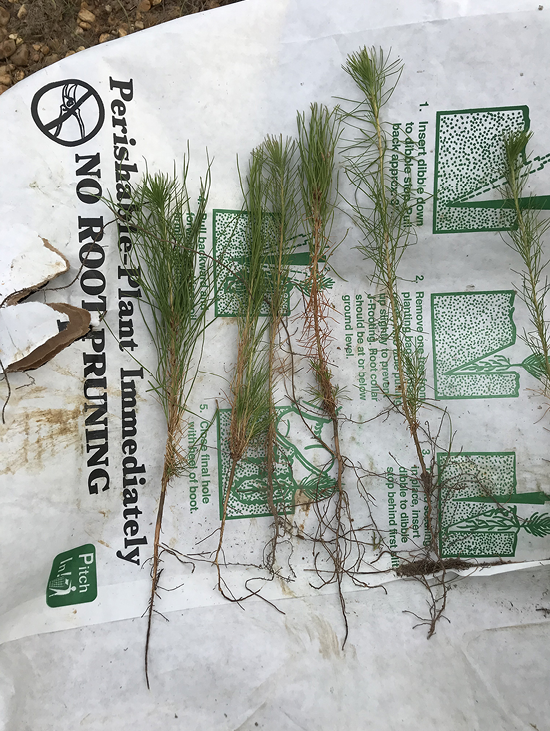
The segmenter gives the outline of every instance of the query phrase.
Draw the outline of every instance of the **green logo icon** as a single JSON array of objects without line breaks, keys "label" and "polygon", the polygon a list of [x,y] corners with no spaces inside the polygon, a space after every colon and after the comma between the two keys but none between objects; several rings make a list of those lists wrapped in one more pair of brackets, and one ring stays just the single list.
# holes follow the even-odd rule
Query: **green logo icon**
[{"label": "green logo icon", "polygon": [[516,463],[515,454],[511,452],[463,452],[437,455],[440,474],[440,548],[442,557],[478,558],[511,557],[515,556],[520,530],[535,537],[550,535],[550,514],[536,512],[525,518],[518,516],[518,506],[543,505],[550,500],[550,496],[542,492],[516,493]]},{"label": "green logo icon", "polygon": [[[335,477],[330,473],[335,464],[334,456],[311,435],[306,443],[300,450],[291,440],[292,436],[303,431],[303,417],[314,434],[330,444],[330,437],[323,432],[332,430],[332,422],[328,418],[314,413],[315,407],[310,404],[304,404],[309,410],[301,415],[294,406],[278,407],[276,464],[274,484],[274,503],[279,514],[294,514],[297,491],[301,491],[306,502],[330,497],[335,491]],[[263,442],[249,447],[245,458],[238,463],[228,505],[227,518],[232,519],[270,516],[266,487],[266,462]],[[218,458],[220,518],[223,513],[225,490],[231,467],[231,459],[228,446],[231,410],[225,409],[219,411],[218,424]]]},{"label": "green logo icon", "polygon": [[46,595],[47,606],[56,607],[92,602],[97,598],[96,554],[94,544],[87,544],[55,556],[47,586]]},{"label": "green logo icon", "polygon": [[[216,287],[215,317],[234,317],[238,315],[244,293],[244,286],[240,276],[247,254],[247,238],[248,216],[247,212],[232,210],[213,210],[213,250]],[[290,310],[290,294],[293,288],[300,290],[307,296],[309,294],[306,274],[310,259],[308,243],[303,235],[296,238],[296,247],[290,258],[290,275],[288,289],[286,295],[286,310],[288,315]],[[327,289],[333,288],[334,280],[325,274],[321,284]],[[268,315],[267,302],[263,314]]]}]

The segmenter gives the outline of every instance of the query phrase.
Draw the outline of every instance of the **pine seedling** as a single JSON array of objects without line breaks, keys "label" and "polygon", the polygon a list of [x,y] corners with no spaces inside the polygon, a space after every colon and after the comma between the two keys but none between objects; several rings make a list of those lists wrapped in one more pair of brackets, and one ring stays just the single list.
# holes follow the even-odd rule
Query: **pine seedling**
[{"label": "pine seedling", "polygon": [[238,317],[238,342],[237,359],[230,387],[231,414],[229,432],[229,448],[231,466],[225,490],[218,545],[214,560],[218,577],[217,588],[225,598],[235,601],[234,597],[227,595],[223,590],[220,563],[228,506],[236,470],[239,463],[245,456],[249,446],[265,441],[271,416],[269,381],[269,368],[264,337],[268,328],[267,322],[262,316],[262,310],[268,297],[269,286],[264,271],[265,257],[264,234],[266,202],[265,189],[261,182],[264,160],[264,150],[258,147],[252,154],[245,186],[245,204],[247,211],[246,241],[247,250],[240,276],[243,290]]},{"label": "pine seedling", "polygon": [[[390,188],[387,130],[380,113],[393,94],[401,76],[403,65],[399,58],[392,62],[383,50],[366,48],[349,55],[343,68],[352,77],[363,96],[344,117],[357,135],[346,149],[346,174],[355,191],[352,206],[355,221],[364,236],[358,248],[374,266],[373,280],[385,293],[389,303],[399,387],[395,400],[403,414],[412,437],[420,468],[420,478],[428,500],[432,486],[432,480],[423,452],[418,414],[423,403],[421,395],[425,381],[426,358],[418,352],[408,350],[405,343],[402,306],[398,291],[398,268],[405,252],[414,239],[408,220],[408,201]],[[431,520],[431,507],[428,511],[428,524]]]},{"label": "pine seedling", "polygon": [[263,143],[263,174],[259,183],[264,187],[267,212],[265,219],[265,273],[268,289],[268,387],[270,402],[270,415],[266,441],[266,465],[267,499],[274,523],[274,532],[266,562],[269,570],[273,571],[277,544],[280,537],[280,517],[275,497],[276,491],[277,437],[277,418],[275,392],[279,375],[281,333],[290,302],[290,265],[300,221],[298,167],[296,154],[297,148],[295,140],[268,136]]},{"label": "pine seedling", "polygon": [[[335,160],[339,131],[338,119],[336,110],[330,112],[325,105],[311,104],[309,121],[304,113],[297,116],[299,149],[301,165],[301,192],[309,249],[309,271],[305,289],[308,295],[305,307],[303,338],[312,371],[316,382],[315,399],[333,422],[335,442],[338,442],[338,386],[334,384],[327,351],[331,338],[328,318],[332,309],[323,286],[323,277],[334,247],[330,239],[337,197],[335,178]],[[338,483],[341,484],[341,470],[339,469]]]},{"label": "pine seedling", "polygon": [[506,234],[509,245],[520,257],[524,268],[521,272],[521,284],[518,288],[518,294],[527,307],[532,328],[524,333],[523,338],[532,353],[521,365],[542,383],[542,392],[545,397],[550,396],[550,327],[545,318],[545,299],[550,289],[550,285],[545,270],[549,261],[545,258],[543,238],[550,226],[550,219],[543,219],[529,196],[524,196],[526,183],[532,166],[525,162],[525,149],[533,133],[520,131],[504,136],[504,184],[501,191],[508,204],[512,205],[516,215],[517,226]]},{"label": "pine seedling", "polygon": [[[329,347],[331,339],[331,315],[332,309],[323,286],[323,280],[335,247],[330,238],[337,199],[336,152],[340,133],[338,108],[329,112],[327,106],[311,104],[309,118],[303,113],[297,116],[298,140],[301,168],[301,195],[309,247],[309,273],[304,289],[307,294],[302,339],[315,381],[313,393],[314,402],[326,413],[332,424],[332,453],[337,467],[335,512],[331,519],[326,511],[320,518],[318,540],[328,553],[332,566],[328,579],[323,579],[323,585],[336,582],[345,624],[344,646],[348,635],[348,627],[342,583],[349,551],[348,540],[352,531],[348,497],[343,482],[345,463],[340,444],[339,401],[341,390],[334,380],[330,362]],[[316,499],[323,499],[327,496],[324,490]]]},{"label": "pine seedling", "polygon": [[384,394],[404,418],[412,440],[420,468],[418,478],[426,504],[426,531],[429,541],[421,550],[426,555],[419,561],[409,562],[409,569],[426,564],[436,566],[441,576],[433,583],[420,574],[418,578],[429,593],[430,617],[425,620],[419,617],[421,624],[428,624],[428,638],[433,635],[438,621],[445,611],[447,595],[446,564],[441,557],[439,545],[438,480],[434,470],[435,462],[434,452],[443,426],[444,413],[435,435],[420,425],[419,412],[425,406],[426,358],[413,344],[411,349],[405,340],[403,309],[398,289],[400,264],[406,251],[416,241],[409,217],[409,193],[391,177],[387,126],[382,119],[382,111],[393,95],[403,70],[401,59],[391,60],[383,49],[365,48],[349,55],[343,68],[352,77],[362,95],[343,116],[355,134],[345,151],[345,170],[354,192],[351,204],[354,220],[364,237],[358,248],[373,267],[372,281],[383,291],[387,299],[394,346],[394,363],[398,381],[396,394]]},{"label": "pine seedling", "polygon": [[211,181],[210,164],[200,186],[200,193],[196,212],[192,213],[187,186],[189,159],[184,157],[182,179],[172,175],[146,173],[143,179],[132,191],[131,214],[132,249],[128,254],[133,277],[139,285],[142,295],[140,307],[156,353],[156,364],[151,374],[150,385],[163,410],[167,427],[167,433],[160,493],[156,519],[151,573],[152,581],[149,604],[145,654],[145,669],[147,684],[149,688],[148,662],[153,613],[160,575],[161,552],[160,543],[164,509],[168,488],[174,478],[184,474],[189,464],[182,446],[186,426],[185,417],[200,363],[204,333],[207,326],[206,315],[214,296],[212,259],[208,257],[202,269],[201,288],[196,283],[199,260],[199,242]]}]

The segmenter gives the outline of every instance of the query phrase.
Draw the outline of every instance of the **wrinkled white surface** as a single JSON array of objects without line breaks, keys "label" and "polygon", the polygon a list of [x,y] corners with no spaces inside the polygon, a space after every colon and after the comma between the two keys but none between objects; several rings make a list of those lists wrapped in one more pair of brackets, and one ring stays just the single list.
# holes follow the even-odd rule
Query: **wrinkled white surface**
[{"label": "wrinkled white surface", "polygon": [[[267,587],[284,616],[258,599],[241,608],[219,601],[210,567],[199,565],[195,574],[167,562],[166,587],[184,586],[162,597],[170,622],[154,621],[151,655],[152,692],[146,691],[143,672],[144,620],[138,618],[147,606],[147,570],[114,559],[121,542],[119,403],[119,367],[136,367],[129,357],[124,360],[114,340],[109,342],[109,400],[113,489],[90,497],[86,485],[81,354],[90,350],[78,342],[29,378],[14,374],[7,426],[2,427],[0,619],[0,729],[10,730],[118,729],[333,730],[394,729],[540,731],[550,728],[546,687],[548,631],[542,607],[547,607],[548,567],[458,580],[449,595],[447,616],[430,642],[405,609],[425,616],[427,595],[416,582],[393,581],[384,588],[347,592],[351,637],[341,653],[342,622],[335,594],[314,592],[305,573],[288,587]],[[13,178],[0,182],[1,214],[8,227],[24,221],[72,259],[79,254],[77,218],[88,213],[75,197],[74,149],[60,147],[43,137],[28,112],[34,92],[52,80],[85,78],[103,95],[107,117],[102,131],[87,147],[88,154],[101,149],[103,185],[114,185],[108,78],[134,79],[135,100],[128,105],[128,131],[137,141],[132,158],[165,170],[182,157],[190,138],[197,179],[205,146],[215,160],[211,207],[240,207],[235,153],[242,161],[267,133],[294,134],[295,112],[315,101],[332,104],[334,96],[354,94],[340,67],[348,53],[363,45],[391,46],[408,64],[393,114],[405,114],[427,94],[437,110],[529,103],[539,149],[544,148],[547,119],[547,11],[528,1],[390,3],[320,0],[247,0],[236,5],[193,16],[80,53],[29,78],[0,98],[0,159]],[[488,451],[498,422],[499,449],[516,449],[528,489],[544,488],[547,433],[533,421],[541,415],[533,401],[509,402],[479,406],[475,424],[464,412],[461,440],[482,434]],[[96,602],[52,610],[45,606],[45,585],[54,555],[89,541],[97,546],[99,595]],[[474,258],[479,252],[478,238],[447,237],[448,254],[441,255],[441,239],[427,243],[433,279],[444,292],[461,283],[481,290],[488,275],[501,288],[510,288],[511,273],[495,243],[471,270],[448,267],[458,251]],[[165,432],[162,417],[143,384],[139,394],[141,460],[147,461],[150,489],[139,501],[150,535]],[[190,522],[182,483],[173,493],[164,539],[179,542],[208,534],[217,517],[214,507]],[[219,322],[205,371],[227,374],[233,359],[234,332]],[[257,546],[261,521],[233,521],[228,527],[228,545],[239,550]],[[109,297],[116,302],[118,256],[112,235],[104,240],[110,273]],[[200,399],[223,398],[225,382],[200,376]],[[357,274],[359,258],[351,253],[336,266],[344,277]],[[525,546],[523,558],[548,558],[548,542]],[[378,430],[373,443],[388,450],[385,438],[400,427],[391,424]],[[82,292],[75,286],[64,292],[69,303],[81,306]]]},{"label": "wrinkled white surface", "polygon": [[333,598],[318,597],[313,601],[288,599],[280,603],[284,617],[262,603],[247,606],[246,612],[229,605],[169,613],[169,622],[158,622],[151,661],[152,687],[147,692],[143,679],[143,621],[136,619],[26,638],[0,646],[0,718],[4,718],[3,730],[56,731],[119,729],[142,729],[212,731],[297,731],[360,731],[374,727],[390,731],[448,731],[528,731],[534,727],[547,731],[550,706],[547,690],[547,648],[550,637],[550,625],[538,608],[548,606],[548,568],[455,583],[449,597],[453,606],[452,623],[442,622],[436,635],[426,642],[424,629],[411,630],[411,616],[402,613],[403,606],[422,613],[426,596],[414,582],[394,582],[386,595],[380,590],[349,595],[351,635],[344,653],[340,649],[340,617]]}]

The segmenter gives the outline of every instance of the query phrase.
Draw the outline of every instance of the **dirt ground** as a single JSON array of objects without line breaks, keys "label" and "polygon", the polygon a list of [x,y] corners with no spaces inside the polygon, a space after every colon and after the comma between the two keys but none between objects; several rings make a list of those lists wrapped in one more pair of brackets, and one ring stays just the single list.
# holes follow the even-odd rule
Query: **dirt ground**
[{"label": "dirt ground", "polygon": [[106,0],[27,0],[22,3],[15,0],[0,0],[0,94],[32,73],[86,48],[124,36],[182,16],[231,4],[240,0]]}]

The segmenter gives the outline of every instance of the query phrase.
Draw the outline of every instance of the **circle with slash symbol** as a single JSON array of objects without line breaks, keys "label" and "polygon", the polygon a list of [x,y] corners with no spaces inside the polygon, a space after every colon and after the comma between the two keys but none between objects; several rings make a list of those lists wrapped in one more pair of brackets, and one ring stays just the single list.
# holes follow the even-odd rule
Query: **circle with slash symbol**
[{"label": "circle with slash symbol", "polygon": [[67,79],[48,84],[40,89],[34,96],[31,105],[31,112],[33,120],[40,130],[50,139],[63,146],[72,147],[80,145],[92,139],[102,127],[105,117],[104,105],[97,91],[90,85],[83,81],[75,79]]}]

